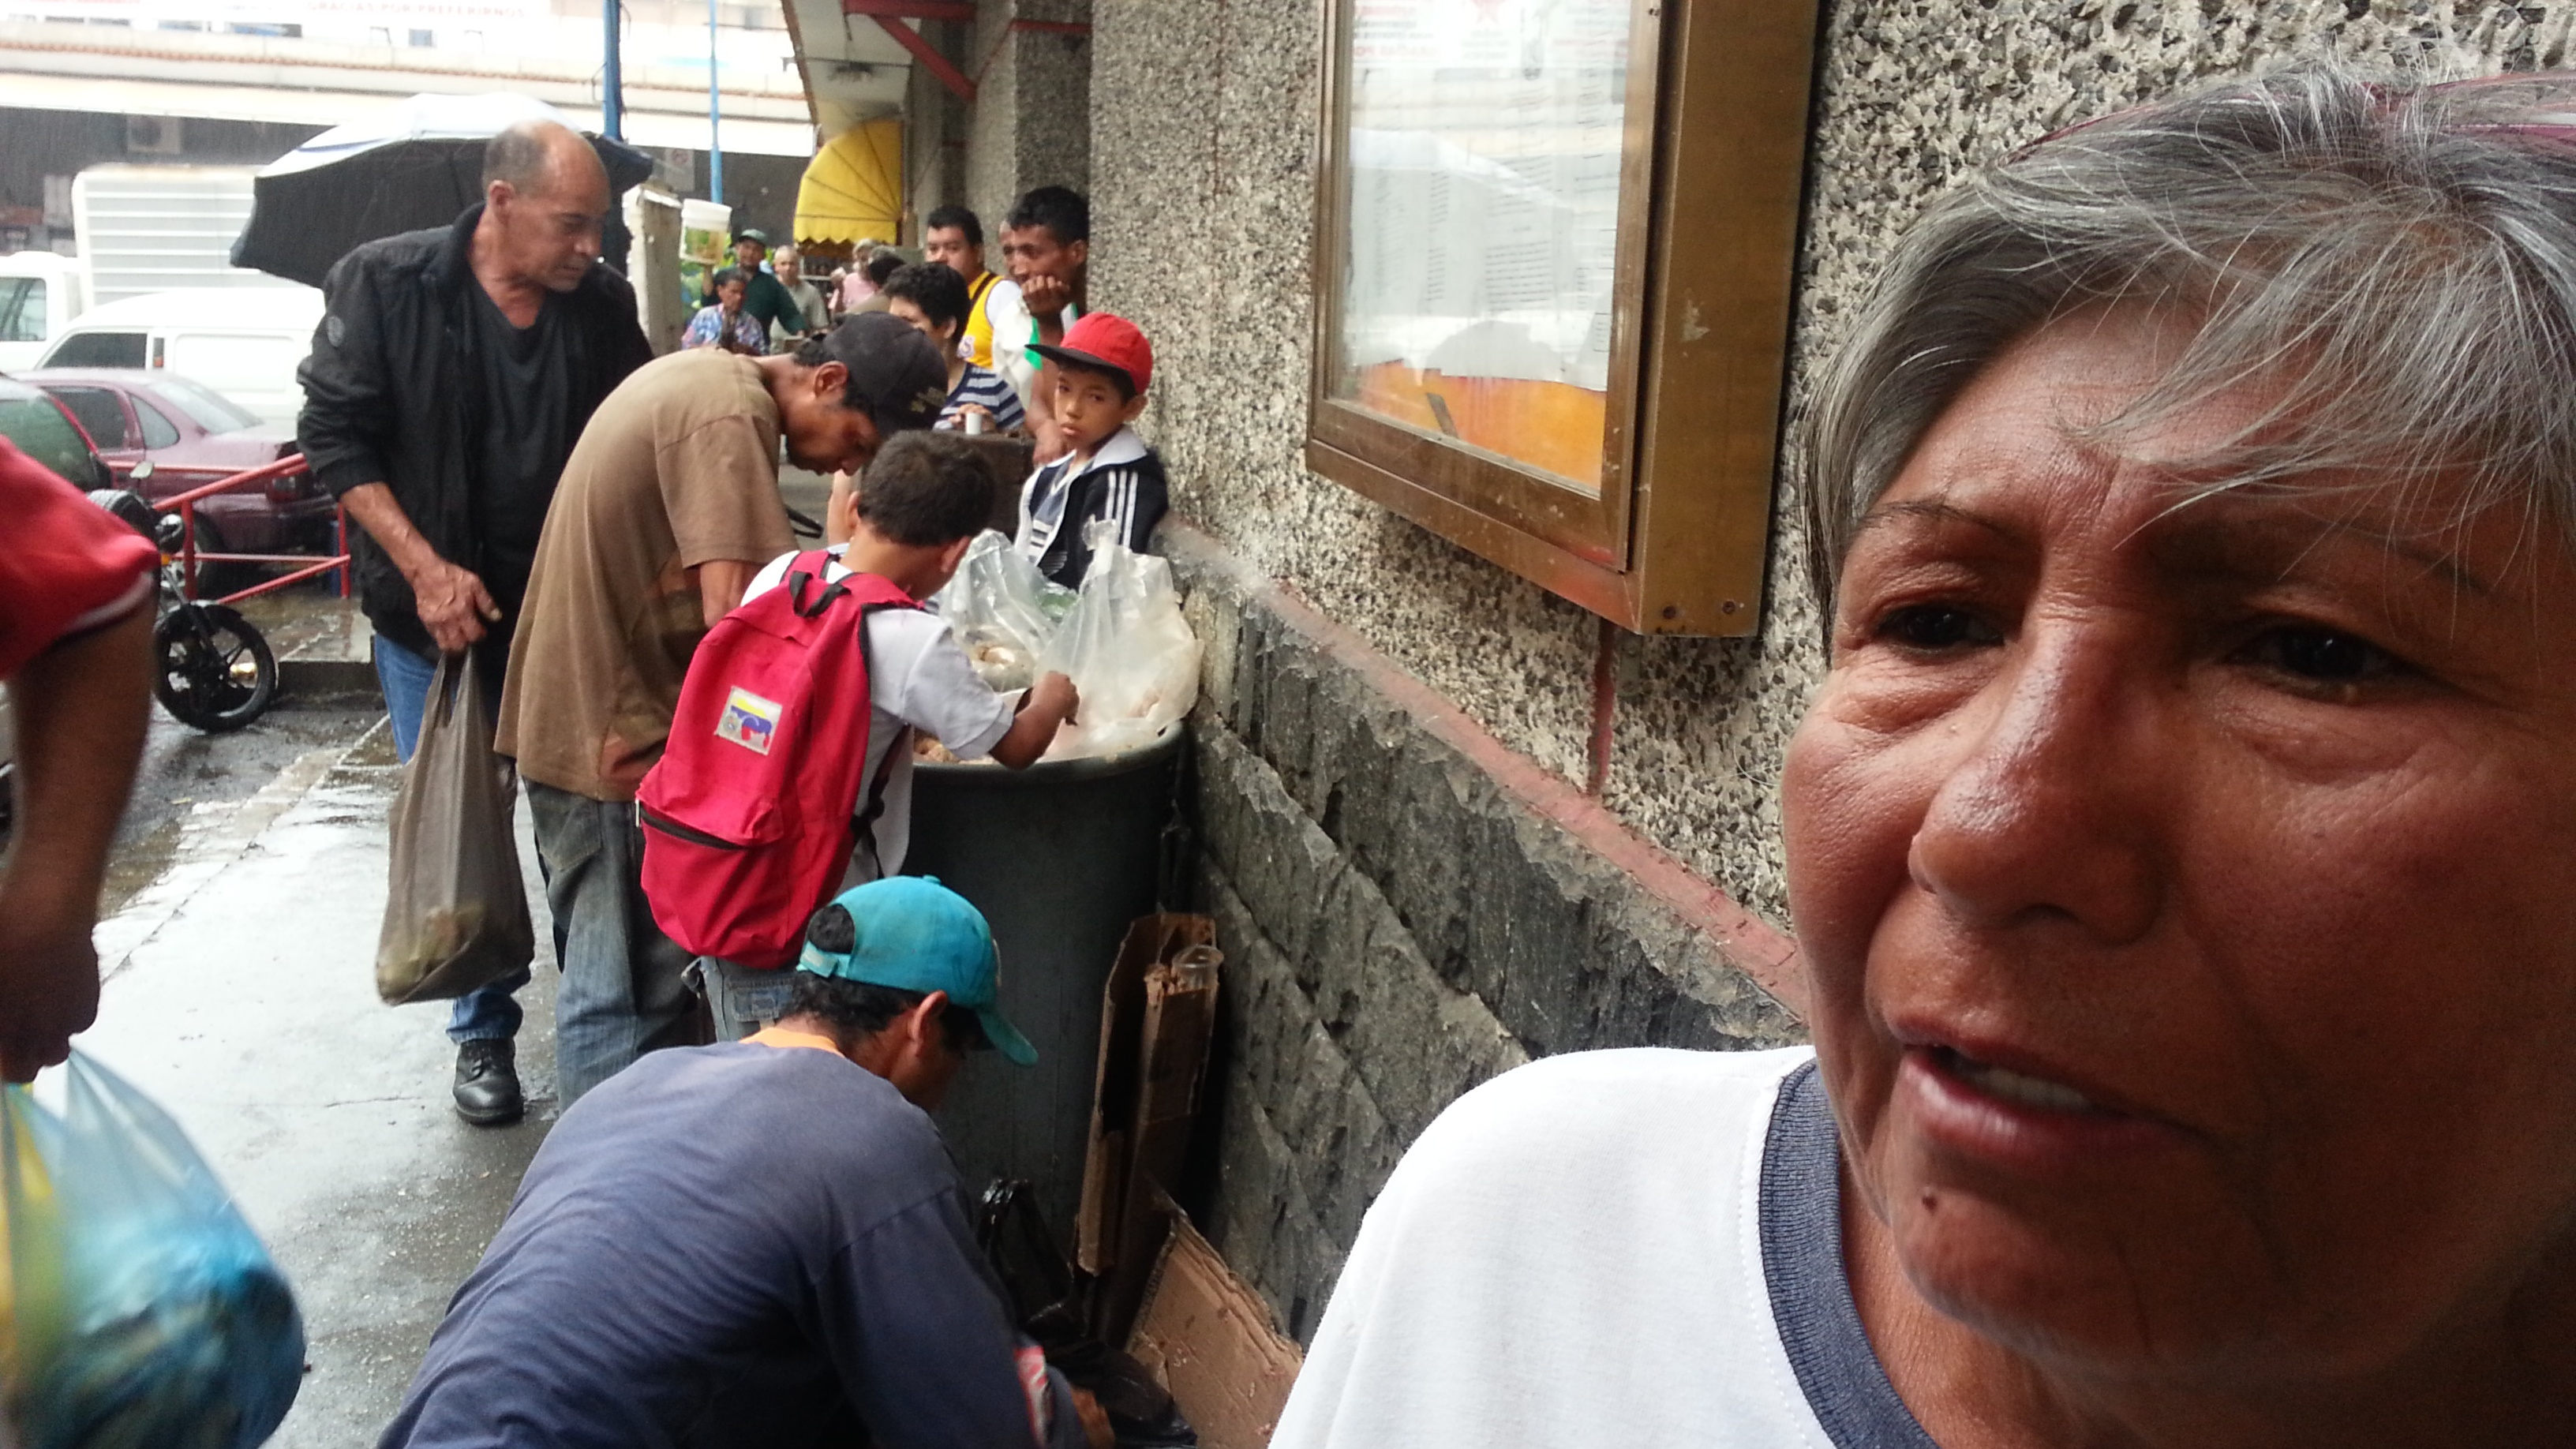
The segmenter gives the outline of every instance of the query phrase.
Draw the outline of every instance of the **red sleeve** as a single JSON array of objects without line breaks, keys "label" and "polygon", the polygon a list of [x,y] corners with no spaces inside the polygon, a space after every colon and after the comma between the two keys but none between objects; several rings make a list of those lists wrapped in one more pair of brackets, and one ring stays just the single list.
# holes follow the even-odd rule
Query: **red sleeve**
[{"label": "red sleeve", "polygon": [[0,679],[5,679],[59,639],[116,619],[148,597],[158,557],[157,548],[6,440],[0,438]]}]

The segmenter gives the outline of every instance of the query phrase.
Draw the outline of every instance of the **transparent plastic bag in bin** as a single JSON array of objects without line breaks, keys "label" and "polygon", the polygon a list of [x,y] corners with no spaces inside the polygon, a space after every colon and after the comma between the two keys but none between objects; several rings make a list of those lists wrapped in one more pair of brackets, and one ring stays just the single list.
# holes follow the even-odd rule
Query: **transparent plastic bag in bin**
[{"label": "transparent plastic bag in bin", "polygon": [[1108,755],[1149,744],[1191,710],[1199,683],[1200,645],[1185,620],[1167,560],[1131,551],[1116,539],[1116,521],[1103,519],[1087,526],[1085,538],[1094,550],[1075,603],[1040,656],[1038,674],[1061,671],[1071,678],[1079,697],[1076,720],[1060,732],[1047,758]]},{"label": "transparent plastic bag in bin", "polygon": [[0,1385],[6,1385],[0,1441],[21,1449],[254,1449],[281,1423],[300,1386],[306,1344],[300,1316],[285,1278],[180,1128],[157,1105],[97,1063],[76,1051],[68,1063],[65,1107],[56,1114],[21,1085],[0,1090],[0,1211],[7,1215],[7,1298],[0,1310]]},{"label": "transparent plastic bag in bin", "polygon": [[955,576],[931,601],[940,616],[949,622],[986,686],[1001,691],[1027,688],[1034,682],[1038,657],[1075,600],[1075,592],[1047,580],[1002,532],[986,529],[971,544]]}]

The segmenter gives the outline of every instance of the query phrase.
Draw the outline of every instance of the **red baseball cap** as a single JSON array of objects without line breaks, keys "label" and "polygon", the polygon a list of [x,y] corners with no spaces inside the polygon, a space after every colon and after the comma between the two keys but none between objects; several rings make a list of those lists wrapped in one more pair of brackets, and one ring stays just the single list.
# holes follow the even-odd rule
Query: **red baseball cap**
[{"label": "red baseball cap", "polygon": [[1127,320],[1112,313],[1096,312],[1079,317],[1065,332],[1059,344],[1032,344],[1032,350],[1056,362],[1120,373],[1127,378],[1135,394],[1142,394],[1148,389],[1153,365],[1152,348],[1140,329]]}]

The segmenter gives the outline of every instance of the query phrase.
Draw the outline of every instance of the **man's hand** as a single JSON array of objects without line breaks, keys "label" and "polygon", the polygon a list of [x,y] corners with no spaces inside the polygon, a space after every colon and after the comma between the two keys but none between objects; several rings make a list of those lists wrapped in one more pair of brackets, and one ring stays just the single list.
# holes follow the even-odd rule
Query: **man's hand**
[{"label": "man's hand", "polygon": [[1083,1428],[1088,1449],[1115,1449],[1116,1439],[1115,1430],[1094,1395],[1084,1389],[1068,1385],[1077,1417]]},{"label": "man's hand", "polygon": [[1063,331],[1062,312],[1072,299],[1071,287],[1064,279],[1048,274],[1037,274],[1020,283],[1025,308],[1039,327],[1042,341],[1051,344],[1059,342]]},{"label": "man's hand", "polygon": [[488,624],[500,621],[502,612],[477,574],[433,555],[419,571],[405,571],[415,597],[418,616],[441,653],[459,653],[486,635]]},{"label": "man's hand", "polygon": [[0,892],[0,903],[9,907],[0,918],[0,1076],[11,1082],[28,1082],[42,1069],[66,1059],[70,1037],[93,1024],[99,999],[98,963],[91,937],[96,912],[95,897],[86,912],[65,901],[41,917],[19,908]]},{"label": "man's hand", "polygon": [[67,1056],[69,1037],[93,1022],[98,1002],[97,962],[91,939],[106,862],[144,742],[150,696],[152,609],[140,605],[127,618],[39,654],[10,683],[10,704],[17,728],[17,829],[5,875],[0,875],[0,1076],[22,1082]]},{"label": "man's hand", "polygon": [[459,652],[484,636],[487,623],[497,622],[503,614],[477,575],[442,558],[417,530],[387,484],[369,483],[348,490],[341,500],[348,512],[396,565],[414,592],[418,616],[441,653]]}]

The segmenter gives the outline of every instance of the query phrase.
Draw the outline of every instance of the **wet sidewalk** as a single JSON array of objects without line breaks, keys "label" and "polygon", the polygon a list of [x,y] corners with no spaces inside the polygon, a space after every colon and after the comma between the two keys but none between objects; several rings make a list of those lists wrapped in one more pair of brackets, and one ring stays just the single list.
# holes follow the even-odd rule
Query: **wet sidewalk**
[{"label": "wet sidewalk", "polygon": [[520,853],[538,923],[539,959],[518,1049],[531,1112],[517,1127],[477,1130],[454,1116],[449,1097],[454,1051],[444,1036],[445,1004],[388,1009],[375,998],[371,973],[387,873],[385,817],[399,779],[381,724],[353,747],[317,748],[295,759],[250,798],[188,818],[169,864],[98,931],[105,985],[99,1023],[79,1044],[150,1092],[179,1118],[225,1180],[295,1286],[308,1328],[310,1369],[295,1408],[271,1444],[282,1449],[349,1449],[370,1444],[395,1409],[452,1291],[478,1260],[553,1115],[552,959],[523,810]]}]

